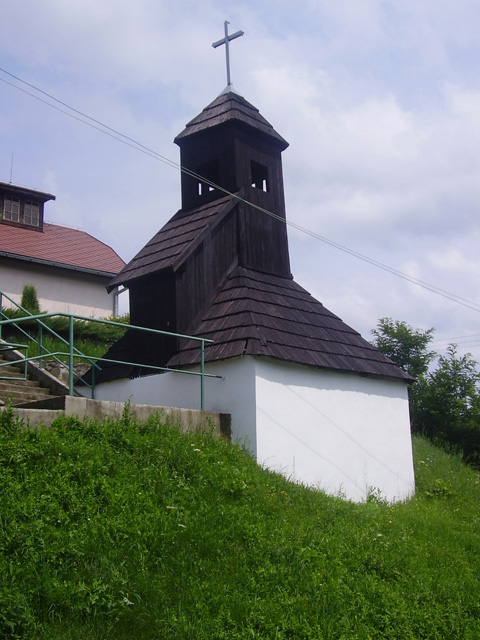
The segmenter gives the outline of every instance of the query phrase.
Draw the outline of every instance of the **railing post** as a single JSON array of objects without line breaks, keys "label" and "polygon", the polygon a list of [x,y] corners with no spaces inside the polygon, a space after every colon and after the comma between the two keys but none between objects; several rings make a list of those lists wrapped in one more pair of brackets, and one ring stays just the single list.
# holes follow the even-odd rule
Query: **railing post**
[{"label": "railing post", "polygon": [[203,412],[204,408],[204,342],[202,339],[201,344],[201,409]]},{"label": "railing post", "polygon": [[[2,319],[3,315],[3,295],[1,291],[0,293],[0,320]],[[0,340],[2,337],[2,326],[0,323]]]},{"label": "railing post", "polygon": [[73,396],[74,389],[73,388],[73,350],[74,328],[74,324],[73,317],[71,314],[69,317],[69,395]]},{"label": "railing post", "polygon": [[95,366],[92,366],[91,369],[92,380],[91,385],[91,398],[94,399],[95,399]]},{"label": "railing post", "polygon": [[43,367],[43,329],[41,324],[39,324],[38,343],[39,341],[39,366],[41,370]]}]

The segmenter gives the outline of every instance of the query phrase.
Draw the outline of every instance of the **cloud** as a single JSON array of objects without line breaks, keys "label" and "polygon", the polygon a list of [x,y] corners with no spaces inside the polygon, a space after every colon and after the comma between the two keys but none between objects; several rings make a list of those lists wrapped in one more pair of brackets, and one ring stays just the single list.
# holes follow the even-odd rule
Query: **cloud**
[{"label": "cloud", "polygon": [[[172,138],[225,87],[225,53],[210,46],[223,35],[223,20],[230,20],[231,31],[243,29],[246,36],[232,43],[232,72],[235,86],[291,144],[283,156],[288,219],[383,263],[469,298],[477,300],[480,181],[480,79],[478,74],[480,6],[476,1],[365,0],[361,2],[316,0],[280,1],[274,3],[205,1],[125,0],[50,0],[44,3],[7,0],[2,8],[3,26],[0,48],[3,67],[175,161],[180,158]],[[180,206],[179,172],[87,127],[0,82],[2,106],[0,117],[0,180],[9,180],[12,151],[14,155],[14,181],[56,193],[58,201],[49,204],[47,217],[61,223],[91,229],[129,260]],[[380,316],[388,315],[424,327],[435,326],[448,336],[470,331],[479,323],[476,314],[381,271],[315,239],[291,230],[292,268],[299,282],[356,328],[367,334]]]}]

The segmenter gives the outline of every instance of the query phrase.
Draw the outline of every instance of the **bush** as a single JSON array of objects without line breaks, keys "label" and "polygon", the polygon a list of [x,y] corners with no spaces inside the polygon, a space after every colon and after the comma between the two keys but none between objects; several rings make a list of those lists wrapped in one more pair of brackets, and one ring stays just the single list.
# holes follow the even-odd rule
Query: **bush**
[{"label": "bush", "polygon": [[35,286],[32,284],[25,284],[22,291],[21,306],[28,311],[34,315],[41,314],[39,303]]}]

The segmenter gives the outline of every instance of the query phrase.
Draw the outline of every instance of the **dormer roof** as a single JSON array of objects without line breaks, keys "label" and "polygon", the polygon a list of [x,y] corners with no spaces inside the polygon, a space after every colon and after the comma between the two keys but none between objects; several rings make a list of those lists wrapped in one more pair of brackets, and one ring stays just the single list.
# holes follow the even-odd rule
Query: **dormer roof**
[{"label": "dormer roof", "polygon": [[56,196],[52,194],[38,190],[10,183],[2,182],[0,180],[0,191],[6,192],[14,194],[21,196],[27,197],[33,200],[44,203],[50,200],[55,200]]},{"label": "dormer roof", "polygon": [[[53,194],[9,183],[0,182],[0,258],[26,263],[31,263],[64,269],[77,271],[110,279],[114,276],[125,266],[124,262],[112,248],[84,231],[50,223],[43,223],[45,202],[56,199]],[[31,211],[27,212],[27,207],[35,203],[36,216],[33,220]]]}]

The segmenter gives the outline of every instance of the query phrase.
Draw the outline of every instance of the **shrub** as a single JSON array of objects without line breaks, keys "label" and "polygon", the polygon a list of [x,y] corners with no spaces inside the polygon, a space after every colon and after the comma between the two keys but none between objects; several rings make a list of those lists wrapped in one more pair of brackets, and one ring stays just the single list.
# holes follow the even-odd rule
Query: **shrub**
[{"label": "shrub", "polygon": [[32,284],[25,284],[22,291],[21,306],[28,311],[34,315],[41,313],[39,303],[35,286]]}]

